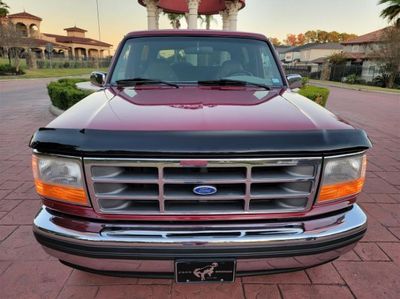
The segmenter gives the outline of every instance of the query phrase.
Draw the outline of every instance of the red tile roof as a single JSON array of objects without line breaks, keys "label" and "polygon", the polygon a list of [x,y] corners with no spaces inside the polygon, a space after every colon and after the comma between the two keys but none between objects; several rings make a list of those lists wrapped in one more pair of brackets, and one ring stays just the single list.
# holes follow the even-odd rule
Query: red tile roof
[{"label": "red tile roof", "polygon": [[380,56],[374,53],[368,53],[368,54],[361,52],[343,52],[344,57],[350,60],[362,61],[365,60],[380,59]]},{"label": "red tile roof", "polygon": [[50,42],[48,40],[37,38],[31,38],[29,37],[25,39],[30,43],[28,44],[30,44],[36,47],[44,47],[48,44],[52,44],[55,48],[67,49],[69,48],[65,46],[58,43]]},{"label": "red tile roof", "polygon": [[360,36],[356,38],[342,43],[344,45],[352,44],[356,44],[373,43],[380,42],[384,34],[388,27]]},{"label": "red tile roof", "polygon": [[65,28],[64,30],[68,31],[81,32],[87,32],[87,30],[74,26],[74,27]]},{"label": "red tile roof", "polygon": [[362,52],[344,52],[343,54],[347,59],[356,60],[362,60],[368,58],[366,54]]},{"label": "red tile roof", "polygon": [[21,13],[10,14],[9,13],[8,18],[24,18],[31,19],[35,20],[42,21],[42,18],[36,16],[26,12],[19,12]]},{"label": "red tile roof", "polygon": [[43,34],[49,37],[55,38],[56,42],[61,43],[72,43],[97,46],[107,47],[111,47],[112,45],[107,43],[89,38],[75,37],[58,35],[45,33]]}]

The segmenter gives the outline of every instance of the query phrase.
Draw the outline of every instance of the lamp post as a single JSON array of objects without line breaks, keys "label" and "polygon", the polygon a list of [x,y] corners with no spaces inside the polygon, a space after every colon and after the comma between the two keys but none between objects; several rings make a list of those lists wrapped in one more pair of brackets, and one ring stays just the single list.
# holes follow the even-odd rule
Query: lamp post
[{"label": "lamp post", "polygon": [[97,13],[97,17],[98,29],[99,40],[101,40],[101,34],[100,23],[99,8],[98,0],[96,0]]}]

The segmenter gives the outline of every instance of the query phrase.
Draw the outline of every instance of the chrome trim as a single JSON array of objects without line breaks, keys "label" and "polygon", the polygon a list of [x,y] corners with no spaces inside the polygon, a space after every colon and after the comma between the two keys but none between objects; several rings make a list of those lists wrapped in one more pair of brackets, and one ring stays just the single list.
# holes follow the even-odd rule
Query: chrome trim
[{"label": "chrome trim", "polygon": [[336,155],[325,155],[325,159],[335,158],[339,158],[352,156],[366,154],[367,151],[365,150],[361,151],[351,153]]},{"label": "chrome trim", "polygon": [[[99,259],[73,255],[45,247],[44,250],[50,255],[68,263],[97,271],[110,271],[138,273],[169,273],[173,279],[174,271],[174,260],[153,260]],[[236,266],[237,276],[244,276],[248,273],[253,273],[255,272],[285,270],[290,271],[291,269],[296,270],[307,268],[322,264],[331,261],[353,249],[356,244],[350,244],[350,245],[337,249],[314,255],[302,255],[291,257],[263,258],[257,259],[237,259]]]},{"label": "chrome trim", "polygon": [[[66,215],[59,216],[51,214],[44,206],[35,218],[33,228],[34,232],[49,238],[56,240],[66,241],[72,244],[80,244],[98,247],[115,247],[119,246],[141,248],[182,248],[186,249],[195,248],[234,248],[242,247],[251,248],[277,246],[315,245],[324,242],[334,241],[364,231],[367,226],[367,217],[357,204],[349,211],[323,218],[303,221],[256,224],[209,224],[188,225],[184,224],[170,225],[161,225],[113,224],[104,223],[97,225],[101,227],[95,232],[73,230],[65,225],[69,224],[85,228],[90,222],[73,218],[69,219]],[[110,231],[120,231],[119,235]],[[216,238],[215,234],[221,236]]]},{"label": "chrome trim", "polygon": [[[230,159],[199,159],[195,161],[207,162],[207,167],[230,168],[238,167],[246,169],[245,179],[209,179],[199,180],[173,179],[164,177],[164,169],[168,167],[177,168],[183,167],[180,162],[190,162],[194,159],[146,159],[140,158],[136,159],[130,158],[84,158],[83,160],[88,190],[92,204],[96,212],[102,214],[166,215],[233,214],[245,213],[247,214],[280,213],[308,211],[314,203],[321,174],[322,157],[276,158]],[[185,195],[184,197],[176,197],[165,193],[164,186],[168,184],[185,184],[193,183],[201,185],[213,184],[243,184],[245,194],[213,195],[202,198],[212,200],[234,200],[243,199],[244,205],[242,210],[206,211],[166,211],[166,200],[199,200],[198,196]],[[108,194],[104,196],[95,193],[94,183],[126,183],[151,184],[158,185],[158,195],[146,195],[128,196]],[[91,168],[96,166],[123,167],[151,167],[157,169],[158,176],[153,178],[99,178],[93,177]],[[315,168],[313,175],[299,175],[287,178],[255,178],[251,176],[253,167],[294,166],[311,165]],[[275,194],[263,195],[251,194],[251,187],[253,183],[300,183],[303,182],[310,182],[310,192],[289,192],[285,194]],[[121,209],[102,209],[98,200],[104,198],[127,200],[142,200],[157,201],[158,205],[157,211],[133,211]],[[290,198],[307,199],[306,205],[301,207],[284,207],[269,209],[251,210],[250,203],[252,199],[288,199]]]}]

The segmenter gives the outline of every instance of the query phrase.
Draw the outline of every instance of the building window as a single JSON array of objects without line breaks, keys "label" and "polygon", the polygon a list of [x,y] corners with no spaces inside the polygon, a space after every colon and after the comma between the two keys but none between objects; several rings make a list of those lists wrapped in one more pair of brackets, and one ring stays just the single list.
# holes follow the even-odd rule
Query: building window
[{"label": "building window", "polygon": [[375,74],[376,68],[375,66],[370,66],[369,69],[369,73],[371,74]]}]

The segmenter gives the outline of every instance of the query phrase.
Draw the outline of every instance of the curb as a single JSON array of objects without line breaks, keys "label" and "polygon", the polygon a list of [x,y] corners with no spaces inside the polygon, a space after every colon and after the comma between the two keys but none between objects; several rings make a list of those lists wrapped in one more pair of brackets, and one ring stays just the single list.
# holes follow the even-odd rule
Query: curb
[{"label": "curb", "polygon": [[400,95],[400,92],[389,91],[379,90],[373,90],[365,88],[346,86],[345,85],[343,86],[332,84],[327,83],[323,82],[319,82],[318,80],[312,80],[308,81],[312,84],[317,85],[324,87],[329,87],[345,89],[350,90],[367,92],[380,93],[394,95]]},{"label": "curb", "polygon": [[64,113],[64,110],[61,109],[57,107],[52,104],[49,106],[49,110],[52,115],[57,116],[62,115],[60,114]]}]

